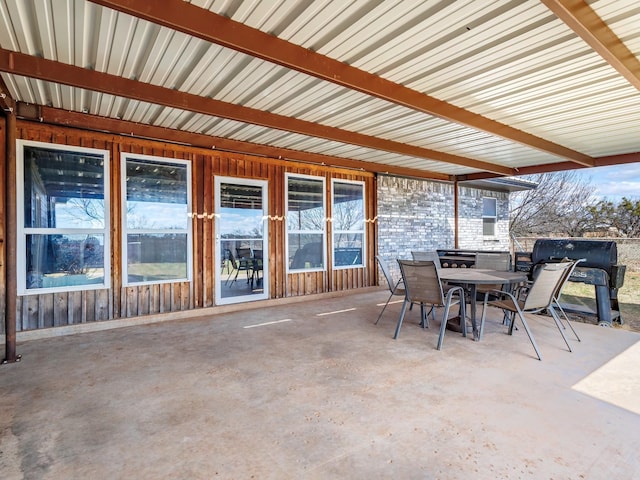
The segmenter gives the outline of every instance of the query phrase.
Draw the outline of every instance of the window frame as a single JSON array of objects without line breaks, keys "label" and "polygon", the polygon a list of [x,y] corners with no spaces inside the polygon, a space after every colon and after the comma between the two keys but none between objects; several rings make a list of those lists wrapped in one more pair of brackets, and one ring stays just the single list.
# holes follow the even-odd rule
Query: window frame
[{"label": "window frame", "polygon": [[[121,238],[122,245],[121,250],[122,276],[121,280],[123,287],[188,282],[193,280],[193,238],[192,233],[193,229],[192,214],[192,165],[191,161],[179,159],[149,155],[128,153],[122,152],[121,157],[121,225],[122,229]],[[187,226],[184,230],[160,228],[129,229],[127,222],[127,180],[126,169],[128,160],[134,160],[151,161],[156,163],[181,165],[186,167],[187,177],[186,181],[187,189]],[[186,260],[186,277],[163,280],[154,280],[129,282],[128,265],[128,238],[130,234],[152,235],[163,234],[186,234],[187,253]]]},{"label": "window frame", "polygon": [[[107,150],[53,143],[18,139],[16,143],[16,203],[17,223],[16,236],[17,256],[16,260],[17,278],[17,296],[92,290],[111,289],[111,260],[110,191],[110,152]],[[78,153],[85,153],[93,155],[101,155],[103,159],[103,184],[104,224],[103,228],[79,228],[67,227],[63,228],[47,227],[25,227],[25,207],[24,198],[25,190],[24,151],[25,147],[30,147]],[[33,288],[27,288],[26,261],[27,248],[27,235],[90,235],[92,234],[103,235],[103,265],[104,279],[102,283],[92,283],[77,285],[60,286]]]},{"label": "window frame", "polygon": [[[498,211],[498,205],[497,198],[493,197],[488,197],[482,196],[482,233],[483,237],[495,237],[496,235]],[[491,200],[494,206],[493,211],[494,209],[495,215],[485,215],[485,200]],[[493,232],[489,234],[485,232],[485,220],[492,220]]]},{"label": "window frame", "polygon": [[[285,216],[286,244],[285,248],[286,268],[287,273],[320,272],[327,271],[327,221],[326,178],[323,176],[299,174],[286,172],[285,175]],[[311,180],[320,181],[322,185],[322,199],[323,217],[322,230],[290,230],[286,216],[289,212],[289,178],[297,178]],[[321,234],[322,238],[322,257],[323,267],[300,268],[292,269],[289,265],[289,234]]]},{"label": "window frame", "polygon": [[[332,226],[331,248],[332,268],[335,270],[341,270],[353,268],[365,268],[365,260],[367,253],[366,220],[366,187],[364,181],[333,178],[331,180],[331,204]],[[361,186],[362,194],[362,230],[336,230],[335,225],[335,184],[355,184]],[[337,266],[335,260],[335,248],[336,242],[335,238],[337,234],[344,234],[343,233],[362,234],[361,262],[358,264],[343,265]]]}]

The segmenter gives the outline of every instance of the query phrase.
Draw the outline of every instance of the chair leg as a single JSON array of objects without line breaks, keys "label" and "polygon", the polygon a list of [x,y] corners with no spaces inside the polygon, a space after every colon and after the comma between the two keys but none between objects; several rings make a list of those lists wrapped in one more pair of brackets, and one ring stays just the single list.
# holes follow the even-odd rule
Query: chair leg
[{"label": "chair leg", "polygon": [[[481,340],[483,337],[485,321],[486,317],[486,313],[488,306],[488,299],[490,292],[485,293],[485,298],[483,304],[483,309],[479,329],[479,336],[478,340]],[[506,325],[511,326],[512,321],[510,317],[513,313],[503,309],[503,324]],[[512,334],[510,329],[508,334]],[[510,321],[507,324],[507,319]]]},{"label": "chair leg", "polygon": [[426,328],[429,328],[429,317],[431,314],[431,316],[435,321],[435,316],[434,311],[435,307],[432,304],[429,310],[425,315],[424,319],[426,323]]},{"label": "chair leg", "polygon": [[464,290],[461,290],[460,295],[460,301],[459,316],[461,320],[461,332],[466,339],[467,335],[466,310],[466,305],[465,294]]},{"label": "chair leg", "polygon": [[427,312],[424,304],[420,303],[421,315],[421,321],[420,325],[424,328],[429,328],[429,321],[428,317],[430,313],[433,309],[433,305],[432,305],[430,310]]},{"label": "chair leg", "polygon": [[[542,360],[541,355],[532,334],[526,321],[523,313],[518,307],[518,315],[520,318],[524,328],[536,353],[538,360]],[[512,335],[513,329],[515,322],[515,315],[509,329],[509,334]]]},{"label": "chair leg", "polygon": [[551,304],[548,309],[552,316],[560,333],[568,348],[569,352],[573,352],[572,351],[567,338],[563,330],[563,326],[555,310]]},{"label": "chair leg", "polygon": [[383,308],[379,314],[374,324],[377,325],[381,317],[388,305],[393,295],[393,293],[391,293],[386,302]]},{"label": "chair leg", "polygon": [[[436,349],[441,351],[445,333],[453,296],[455,292],[454,290],[450,290],[447,294],[444,309],[437,345]],[[460,287],[458,292],[460,305],[459,317],[461,322],[461,328],[463,336],[466,337],[466,310],[464,290]]]},{"label": "chair leg", "polygon": [[397,339],[404,317],[405,314],[408,301],[405,299],[403,303],[400,315],[396,329],[393,339]]},{"label": "chair leg", "polygon": [[[437,344],[436,349],[441,351],[442,347],[445,333],[449,314],[450,306],[450,302],[445,302],[445,306],[441,323],[439,335]],[[465,321],[463,318],[461,321]]]},{"label": "chair leg", "polygon": [[[557,300],[554,300],[554,302],[558,308],[565,320],[568,325],[578,341],[581,342],[581,340],[572,325],[568,317],[560,304]],[[563,325],[564,327],[564,322]]]},{"label": "chair leg", "polygon": [[486,315],[487,307],[489,292],[486,292],[483,304],[483,308],[479,329],[479,341],[482,340]]}]

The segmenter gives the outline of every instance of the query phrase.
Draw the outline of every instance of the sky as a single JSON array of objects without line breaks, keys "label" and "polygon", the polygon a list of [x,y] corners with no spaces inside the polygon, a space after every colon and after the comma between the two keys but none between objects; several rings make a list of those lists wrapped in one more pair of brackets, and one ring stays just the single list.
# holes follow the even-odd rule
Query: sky
[{"label": "sky", "polygon": [[585,169],[580,169],[579,172],[586,181],[595,187],[595,195],[600,199],[606,199],[615,203],[619,201],[624,197],[635,200],[640,200],[640,163],[625,164],[607,167],[600,167]]}]

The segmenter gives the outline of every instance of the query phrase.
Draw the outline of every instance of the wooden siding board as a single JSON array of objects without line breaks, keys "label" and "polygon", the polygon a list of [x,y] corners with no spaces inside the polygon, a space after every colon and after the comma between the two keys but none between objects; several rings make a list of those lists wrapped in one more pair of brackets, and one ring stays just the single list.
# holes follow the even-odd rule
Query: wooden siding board
[{"label": "wooden siding board", "polygon": [[138,315],[148,315],[150,312],[150,292],[149,285],[143,285],[138,288]]},{"label": "wooden siding board", "polygon": [[89,291],[84,291],[83,294],[84,299],[83,303],[85,304],[85,312],[84,310],[85,317],[84,322],[94,322],[96,319],[96,290],[91,290]]},{"label": "wooden siding board", "polygon": [[29,295],[22,297],[23,308],[22,309],[22,324],[23,330],[29,330],[38,328],[38,296],[34,295]]},{"label": "wooden siding board", "polygon": [[53,325],[54,327],[66,325],[68,321],[68,301],[67,303],[68,296],[66,292],[62,292],[53,294]]},{"label": "wooden siding board", "polygon": [[109,290],[104,289],[100,289],[95,291],[95,321],[109,320]]},{"label": "wooden siding board", "polygon": [[111,293],[109,318],[126,316],[123,312],[121,297],[123,279],[122,258],[121,252],[122,248],[122,211],[121,207],[122,203],[120,155],[122,151],[122,145],[113,142],[109,148],[110,151],[111,169],[112,174],[110,178],[111,190],[111,203],[110,207],[111,219],[111,234],[110,238],[111,244]]},{"label": "wooden siding board", "polygon": [[214,211],[214,200],[213,161],[211,157],[199,156],[201,164],[200,167],[202,179],[202,191],[203,211],[207,213],[208,217],[203,226],[201,242],[202,262],[200,274],[202,278],[202,306],[209,307],[214,305],[214,279],[217,272],[217,267],[215,264],[215,259],[214,244],[215,240],[214,231],[214,217],[211,216]]},{"label": "wooden siding board", "polygon": [[68,297],[68,305],[70,316],[69,324],[75,324],[82,323],[82,292],[78,291],[69,292]]},{"label": "wooden siding board", "polygon": [[[204,195],[194,195],[192,199],[192,214],[191,218],[192,230],[192,249],[193,255],[191,267],[192,273],[192,277],[196,299],[196,306],[202,306],[200,299],[204,298],[203,281],[204,243],[204,230],[205,218],[200,218],[204,212]],[[202,174],[202,160],[198,157],[192,161],[192,192],[204,192],[204,180]]]},{"label": "wooden siding board", "polygon": [[160,313],[160,300],[161,284],[153,284],[148,287],[150,287],[150,291],[149,310],[151,314]]},{"label": "wooden siding board", "polygon": [[138,308],[138,289],[135,287],[127,287],[123,290],[127,293],[125,294],[126,304],[126,317],[131,317],[139,315]]}]

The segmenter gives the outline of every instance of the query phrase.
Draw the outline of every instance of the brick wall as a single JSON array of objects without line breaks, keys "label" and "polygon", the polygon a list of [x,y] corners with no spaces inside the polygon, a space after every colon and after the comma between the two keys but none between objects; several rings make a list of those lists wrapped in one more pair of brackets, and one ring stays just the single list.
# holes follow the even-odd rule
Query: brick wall
[{"label": "brick wall", "polygon": [[[411,250],[425,251],[454,247],[454,199],[453,184],[426,180],[380,175],[378,177],[377,198],[378,222],[378,252],[387,262],[395,277],[400,275],[396,262],[396,258],[411,258]],[[461,187],[459,199],[459,247],[465,249],[492,250],[509,250],[508,219],[508,193]],[[496,197],[498,218],[495,237],[485,238],[482,234],[482,197]],[[380,284],[384,286],[384,279],[380,278]]]}]

